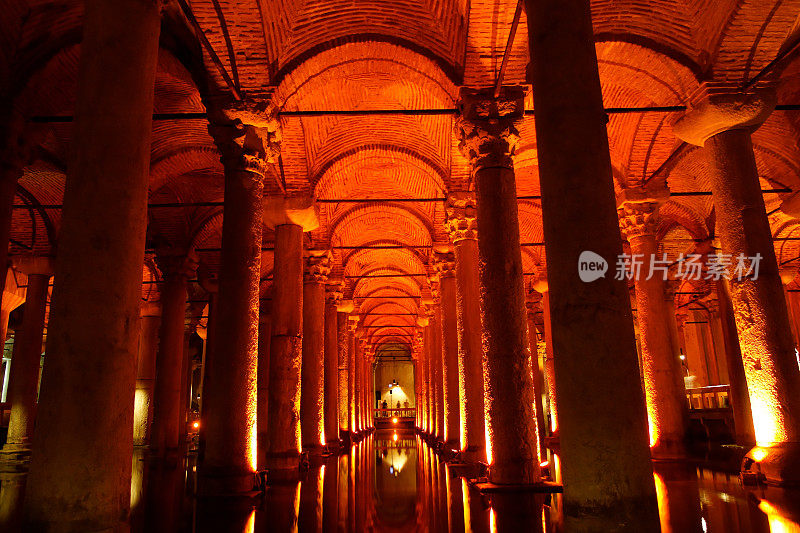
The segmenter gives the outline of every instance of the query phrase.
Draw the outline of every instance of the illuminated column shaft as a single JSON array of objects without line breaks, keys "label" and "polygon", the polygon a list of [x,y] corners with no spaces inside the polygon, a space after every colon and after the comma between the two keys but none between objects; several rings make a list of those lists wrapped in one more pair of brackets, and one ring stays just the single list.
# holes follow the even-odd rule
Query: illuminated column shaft
[{"label": "illuminated column shaft", "polygon": [[531,367],[533,375],[534,389],[534,407],[536,415],[537,428],[537,432],[539,439],[539,458],[543,458],[545,449],[544,442],[546,424],[542,398],[544,387],[544,380],[543,369],[540,365],[535,316],[537,309],[539,309],[539,301],[526,300],[527,318],[528,338],[529,348],[531,356]]},{"label": "illuminated column shaft", "polygon": [[543,293],[542,305],[543,309],[543,318],[545,350],[544,375],[548,398],[548,409],[550,420],[550,431],[554,436],[558,436],[558,411],[553,342],[551,315],[550,310],[549,291],[545,289]]},{"label": "illuminated column shaft", "polygon": [[348,330],[347,371],[347,413],[348,425],[351,435],[358,433],[358,429],[355,418],[355,378],[356,344],[356,329],[359,319],[359,315],[352,315],[348,317]]},{"label": "illuminated column shaft", "polygon": [[303,227],[293,224],[280,224],[275,229],[273,292],[273,307],[270,356],[268,422],[268,447],[266,455],[266,467],[271,470],[292,471],[298,467],[301,448],[300,406],[301,396],[301,372],[303,336]]},{"label": "illuminated column shaft", "polygon": [[184,356],[184,334],[186,315],[188,279],[193,278],[198,260],[184,250],[169,250],[159,251],[156,257],[158,266],[162,273],[164,280],[161,286],[162,315],[159,333],[159,346],[156,358],[156,378],[154,395],[153,418],[150,440],[150,449],[154,455],[164,456],[178,452],[181,432],[181,407],[183,400],[181,392],[181,373]]},{"label": "illuminated column shaft", "polygon": [[268,440],[268,409],[269,387],[269,373],[272,317],[271,316],[271,301],[263,299],[260,303],[259,315],[258,336],[257,390],[257,469],[262,471],[265,467],[265,457]]},{"label": "illuminated column shaft", "polygon": [[348,313],[352,311],[353,306],[352,301],[343,301],[337,308],[337,332],[338,354],[338,408],[339,430],[340,438],[345,438],[350,429],[348,410],[348,356],[349,346]]},{"label": "illuminated column shaft", "polygon": [[361,433],[363,430],[361,415],[361,404],[362,378],[363,348],[362,331],[357,331],[353,333],[355,337],[354,342],[355,350],[353,360],[353,395],[352,399],[353,417],[354,428],[357,433]]},{"label": "illuminated column shaft", "polygon": [[28,285],[21,329],[16,332],[8,393],[8,402],[12,404],[6,444],[3,448],[3,453],[30,452],[30,440],[33,434],[42,348],[42,340],[44,331],[49,281],[52,274],[52,259],[44,257],[37,257],[21,261],[17,268],[28,276]]},{"label": "illuminated column shaft", "polygon": [[460,437],[462,454],[466,461],[486,462],[484,399],[482,329],[480,306],[480,286],[478,269],[477,214],[474,196],[470,193],[457,193],[449,196],[446,204],[447,216],[446,227],[454,247],[456,278],[456,298],[458,349],[458,360],[460,420]]},{"label": "illuminated column shaft", "polygon": [[137,372],[134,415],[134,446],[144,446],[149,444],[150,440],[156,373],[156,359],[158,350],[161,315],[160,304],[152,303],[143,303],[141,311],[141,328],[139,350],[137,361]]},{"label": "illuminated column shaft", "polygon": [[436,393],[433,354],[434,350],[433,343],[433,335],[430,317],[426,317],[426,322],[423,331],[423,336],[425,364],[425,377],[426,389],[425,393],[426,399],[426,426],[428,435],[435,435],[436,427],[435,415],[436,411],[435,405],[436,399],[435,397]]},{"label": "illuminated column shaft", "polygon": [[[583,250],[596,252],[613,266],[622,249],[617,217],[604,109],[592,29],[589,0],[562,3],[526,0],[526,5],[531,66],[528,81],[532,84],[536,113],[535,123],[542,199],[543,221],[557,397],[566,530],[625,528],[631,531],[657,531],[659,521],[649,446],[646,411],[639,371],[632,313],[627,285],[610,274],[586,284],[578,278],[578,261]],[[592,527],[585,524],[591,515]]]},{"label": "illuminated column shaft", "polygon": [[516,126],[523,116],[523,92],[519,87],[504,88],[500,99],[493,99],[491,93],[461,89],[461,118],[458,124],[462,151],[472,165],[477,196],[477,207],[481,313],[483,328],[485,411],[486,415],[487,453],[490,462],[489,479],[495,483],[531,483],[539,481],[540,473],[537,452],[538,439],[534,407],[534,394],[528,342],[515,178],[512,157],[518,137]]},{"label": "illuminated column shaft", "polygon": [[25,498],[26,530],[99,530],[120,528],[129,510],[136,353],[139,339],[138,326],[147,219],[148,170],[150,163],[150,141],[160,25],[159,3],[139,0],[101,1],[85,1],[77,99],[71,131],[72,154],[67,172],[47,339],[47,362],[43,372],[31,463]]},{"label": "illuminated column shaft", "polygon": [[319,253],[313,252],[305,260],[303,292],[303,331],[300,410],[302,445],[303,450],[319,450],[324,442],[324,345],[325,283],[330,270],[330,252]]},{"label": "illuminated column shaft", "polygon": [[261,257],[263,198],[263,181],[267,163],[276,159],[277,153],[267,129],[256,128],[220,119],[220,125],[211,124],[209,130],[220,150],[225,171],[225,211],[223,219],[221,261],[213,340],[207,353],[204,392],[205,453],[199,472],[200,493],[206,494],[247,492],[252,489],[252,475],[257,465],[257,378],[259,314],[259,290]]},{"label": "illuminated column shaft", "polygon": [[670,331],[668,311],[665,300],[665,289],[664,274],[660,271],[655,271],[650,275],[653,259],[660,260],[656,238],[658,208],[669,196],[665,189],[654,195],[647,191],[630,189],[623,191],[625,198],[621,200],[618,210],[622,232],[630,244],[632,256],[642,260],[641,272],[634,278],[637,316],[641,349],[641,363],[649,423],[651,455],[655,458],[673,458],[685,455],[685,433],[688,426],[688,412],[683,380],[677,348],[673,343]]},{"label": "illuminated column shaft", "polygon": [[441,314],[440,305],[435,305],[433,315],[432,332],[433,364],[435,391],[435,435],[438,440],[444,440],[444,385],[443,362]]},{"label": "illuminated column shaft", "polygon": [[443,353],[443,401],[444,433],[443,437],[448,447],[455,449],[460,448],[460,419],[459,396],[457,306],[457,292],[455,274],[455,256],[451,253],[438,255],[435,265],[440,279],[439,288],[441,296],[441,322]]},{"label": "illuminated column shaft", "polygon": [[338,347],[338,319],[337,306],[341,299],[340,285],[336,284],[329,284],[326,288],[324,325],[324,427],[326,444],[332,447],[337,445],[339,441],[339,377],[338,362],[339,358]]},{"label": "illuminated column shaft", "polygon": [[690,110],[675,126],[675,133],[685,141],[702,147],[708,164],[722,252],[737,257],[761,256],[758,275],[732,276],[729,282],[730,292],[741,348],[754,422],[757,446],[774,448],[760,468],[768,480],[777,483],[800,480],[800,380],[800,375],[768,219],[766,213],[750,133],[763,122],[774,107],[775,97],[773,91],[761,90],[745,95],[725,86],[703,85]]}]

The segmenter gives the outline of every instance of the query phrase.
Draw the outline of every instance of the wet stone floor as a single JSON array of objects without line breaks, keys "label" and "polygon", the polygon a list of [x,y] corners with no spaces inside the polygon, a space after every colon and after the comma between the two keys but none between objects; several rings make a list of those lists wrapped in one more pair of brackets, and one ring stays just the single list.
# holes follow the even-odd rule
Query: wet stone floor
[{"label": "wet stone floor", "polygon": [[[425,442],[411,432],[378,431],[352,446],[349,453],[326,459],[303,474],[301,481],[269,486],[264,493],[249,501],[217,499],[200,501],[193,497],[196,476],[194,467],[166,469],[155,468],[140,460],[134,460],[132,502],[132,533],[161,531],[170,532],[383,532],[566,532],[561,515],[562,500],[560,494],[501,494],[483,495],[464,479],[451,475],[446,466]],[[773,488],[743,489],[736,475],[717,472],[693,466],[671,467],[667,469],[659,468],[655,476],[662,531],[680,533],[800,532],[800,494]]]}]

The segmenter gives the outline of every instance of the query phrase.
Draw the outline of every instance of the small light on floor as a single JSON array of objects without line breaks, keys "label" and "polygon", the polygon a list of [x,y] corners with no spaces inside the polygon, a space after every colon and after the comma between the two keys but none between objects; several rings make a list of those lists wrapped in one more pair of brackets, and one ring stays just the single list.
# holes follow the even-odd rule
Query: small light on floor
[{"label": "small light on floor", "polygon": [[392,423],[395,424],[399,421],[398,420],[396,417],[392,419]]},{"label": "small light on floor", "polygon": [[549,466],[549,461],[544,461],[540,463],[539,466],[543,468]]}]

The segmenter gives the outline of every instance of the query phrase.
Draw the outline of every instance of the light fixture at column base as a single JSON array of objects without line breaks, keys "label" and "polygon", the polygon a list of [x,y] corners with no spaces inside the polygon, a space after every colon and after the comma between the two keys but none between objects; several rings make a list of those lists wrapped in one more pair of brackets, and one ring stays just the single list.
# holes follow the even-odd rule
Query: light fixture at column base
[{"label": "light fixture at column base", "polygon": [[763,483],[769,485],[784,487],[800,487],[800,442],[791,442],[765,446],[756,446],[749,451],[742,461],[740,476],[743,482],[747,484]]}]

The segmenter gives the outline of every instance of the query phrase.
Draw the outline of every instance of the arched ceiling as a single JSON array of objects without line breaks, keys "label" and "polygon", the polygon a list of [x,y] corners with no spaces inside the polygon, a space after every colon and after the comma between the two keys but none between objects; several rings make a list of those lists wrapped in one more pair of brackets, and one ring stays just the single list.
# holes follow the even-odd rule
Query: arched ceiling
[{"label": "arched ceiling", "polygon": [[[283,115],[280,167],[275,169],[291,195],[310,195],[320,200],[320,227],[306,236],[307,247],[333,249],[333,276],[345,280],[345,297],[355,301],[367,341],[378,347],[410,346],[432,292],[434,247],[446,243],[444,197],[450,192],[471,189],[468,165],[458,150],[452,122],[460,86],[493,86],[504,54],[516,4],[515,0],[354,0],[190,0],[191,10],[227,72],[244,94],[269,94]],[[797,40],[800,0],[651,0],[595,0],[591,3],[605,107],[681,106],[705,79],[745,82],[785,51],[789,53]],[[219,267],[224,173],[204,118],[156,121],[153,128],[149,210],[148,250],[165,245],[198,249],[201,277],[214,276]],[[82,3],[77,0],[9,0],[0,14],[0,96],[12,105],[0,110],[0,124],[4,129],[8,116],[70,116],[74,106],[79,55]],[[701,153],[676,141],[671,128],[679,113],[611,113],[608,128],[616,188],[635,186],[662,177],[676,194],[662,207],[661,247],[668,254],[688,253],[715,233],[707,172]],[[69,121],[30,123],[24,135],[33,148],[22,177],[13,219],[12,252],[50,251],[57,239],[71,132]],[[203,113],[206,95],[226,90],[226,84],[174,2],[168,3],[159,59],[154,113]],[[545,268],[534,117],[528,114],[520,126],[521,139],[515,159],[518,195],[532,197],[519,202],[519,214],[525,277],[531,287]],[[798,188],[800,112],[776,111],[753,137],[763,189]],[[777,210],[785,194],[765,193],[780,262],[791,265],[800,254],[799,242],[783,238],[798,236],[798,222]],[[528,61],[526,21],[524,11],[505,71],[505,84],[523,84]],[[800,62],[794,59],[774,71],[781,103],[800,104]],[[266,228],[262,263],[263,297],[270,293],[273,233]],[[143,269],[143,299],[156,300],[159,274],[152,259]],[[297,113],[332,110],[361,112],[347,115]],[[445,110],[439,113],[403,114],[404,110]]]}]

